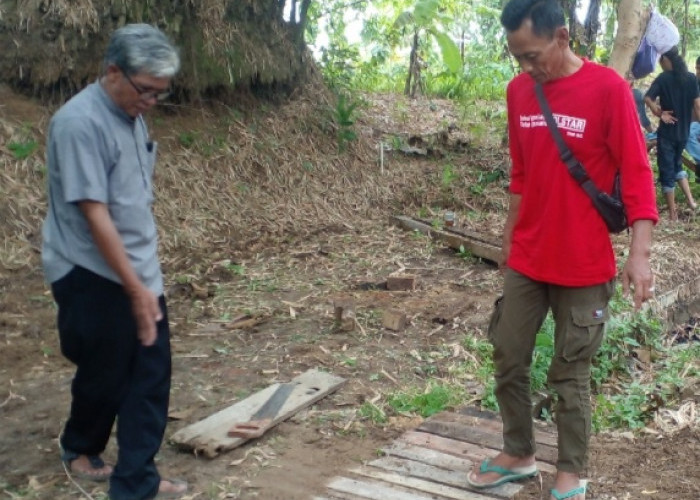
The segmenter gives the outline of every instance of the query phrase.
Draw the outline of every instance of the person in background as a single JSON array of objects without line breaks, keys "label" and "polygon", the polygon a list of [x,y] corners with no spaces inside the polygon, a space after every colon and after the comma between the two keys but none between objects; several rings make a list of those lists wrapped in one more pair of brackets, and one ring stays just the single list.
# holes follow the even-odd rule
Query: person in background
[{"label": "person in background", "polygon": [[[686,145],[686,149],[692,158],[695,164],[694,171],[695,169],[695,181],[700,183],[700,117],[694,110],[693,115],[693,120],[690,125],[689,136]],[[695,71],[696,77],[700,86],[700,57],[697,57],[695,64]]]},{"label": "person in background", "polygon": [[[177,50],[160,30],[147,24],[130,24],[116,30],[111,36],[104,59],[102,76],[63,105],[50,121],[47,146],[49,207],[43,228],[42,258],[45,276],[58,306],[58,330],[62,353],[77,366],[71,389],[72,399],[69,416],[60,437],[61,457],[70,475],[96,481],[109,480],[110,500],[142,500],[156,498],[179,498],[187,492],[187,482],[162,479],[153,460],[161,445],[166,426],[171,378],[170,336],[161,270],[157,255],[157,232],[152,212],[153,192],[152,182],[157,146],[151,140],[142,115],[166,95],[181,62]],[[103,463],[102,457],[116,419],[118,455],[115,467]]]},{"label": "person in background", "polygon": [[468,473],[467,482],[472,488],[483,489],[537,475],[530,386],[530,372],[536,336],[550,309],[555,322],[554,353],[548,373],[548,383],[557,393],[555,416],[558,433],[557,470],[549,500],[585,500],[587,483],[580,478],[586,469],[591,425],[590,378],[592,360],[602,341],[605,323],[609,316],[608,303],[615,289],[616,261],[607,226],[586,193],[567,170],[544,118],[535,93],[535,83],[541,85],[566,143],[597,186],[610,193],[617,171],[621,177],[622,195],[631,229],[629,255],[620,275],[625,293],[633,289],[636,309],[653,296],[654,288],[650,261],[652,230],[658,218],[652,172],[628,83],[612,69],[578,58],[571,49],[563,11],[557,0],[510,0],[500,14],[510,51],[523,71],[508,84],[507,101],[509,146],[511,158],[510,201],[503,234],[502,263],[504,271],[503,297],[498,300],[487,332],[494,347],[496,393],[503,422],[503,449],[498,455],[481,463]]},{"label": "person in background", "polygon": [[688,141],[693,112],[700,117],[700,92],[696,75],[689,72],[685,63],[679,53],[676,46],[662,55],[658,61],[664,71],[656,77],[645,95],[645,102],[655,116],[661,118],[657,131],[657,161],[659,173],[659,179],[669,210],[669,220],[677,221],[678,215],[675,199],[675,184],[678,183],[685,195],[688,206],[693,210],[697,208],[688,183],[687,174],[682,165],[682,155]]},{"label": "person in background", "polygon": [[646,113],[646,107],[644,101],[644,96],[640,89],[632,87],[633,82],[630,82],[637,112],[639,117],[640,124],[645,131],[645,139],[648,141],[655,140],[656,138],[655,130],[651,122]]}]

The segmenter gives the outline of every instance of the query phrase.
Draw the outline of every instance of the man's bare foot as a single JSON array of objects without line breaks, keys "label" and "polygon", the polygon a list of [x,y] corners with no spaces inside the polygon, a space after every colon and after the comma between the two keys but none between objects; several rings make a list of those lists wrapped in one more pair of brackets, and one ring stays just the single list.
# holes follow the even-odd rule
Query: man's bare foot
[{"label": "man's bare foot", "polygon": [[104,463],[98,456],[89,457],[86,455],[79,455],[77,458],[67,461],[66,464],[71,474],[78,478],[90,480],[98,482],[105,481],[110,477],[113,471],[113,467]]},{"label": "man's bare foot", "polygon": [[534,455],[523,457],[517,457],[509,455],[505,453],[501,453],[494,458],[486,460],[479,465],[474,467],[467,476],[467,483],[475,488],[484,488],[496,486],[504,483],[521,479],[535,476],[537,472]]},{"label": "man's bare foot", "polygon": [[586,482],[581,480],[578,474],[558,471],[550,500],[558,500],[562,499],[573,500],[585,500]]},{"label": "man's bare foot", "polygon": [[182,497],[188,490],[188,485],[185,481],[174,479],[163,479],[160,481],[158,493],[155,499],[176,499]]}]

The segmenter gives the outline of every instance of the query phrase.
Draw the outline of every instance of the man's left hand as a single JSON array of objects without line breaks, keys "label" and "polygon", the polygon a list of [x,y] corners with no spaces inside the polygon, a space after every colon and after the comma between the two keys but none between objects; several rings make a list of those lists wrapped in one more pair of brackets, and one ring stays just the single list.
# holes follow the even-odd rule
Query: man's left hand
[{"label": "man's left hand", "polygon": [[649,262],[651,242],[651,234],[653,226],[653,222],[649,220],[639,220],[634,223],[632,230],[632,240],[629,257],[622,270],[622,277],[623,291],[626,296],[633,289],[633,298],[635,310],[640,310],[642,303],[654,297],[654,278]]}]

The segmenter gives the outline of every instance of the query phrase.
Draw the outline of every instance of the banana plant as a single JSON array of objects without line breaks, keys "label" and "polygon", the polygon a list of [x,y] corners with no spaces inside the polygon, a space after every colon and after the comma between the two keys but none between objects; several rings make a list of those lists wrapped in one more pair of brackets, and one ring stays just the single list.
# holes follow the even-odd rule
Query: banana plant
[{"label": "banana plant", "polygon": [[412,9],[404,11],[398,16],[394,24],[395,28],[409,31],[412,35],[411,49],[408,72],[404,90],[405,95],[414,97],[418,89],[424,90],[421,78],[421,70],[425,63],[421,56],[421,43],[425,43],[429,40],[434,40],[439,46],[443,62],[450,72],[459,73],[462,68],[462,61],[459,48],[449,35],[441,28],[451,23],[452,19],[442,13],[441,0],[417,0]]}]

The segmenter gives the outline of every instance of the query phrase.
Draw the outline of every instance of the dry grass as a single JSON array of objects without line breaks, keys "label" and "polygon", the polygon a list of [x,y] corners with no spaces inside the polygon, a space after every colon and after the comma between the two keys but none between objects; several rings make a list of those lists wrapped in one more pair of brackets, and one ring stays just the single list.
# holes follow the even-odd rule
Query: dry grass
[{"label": "dry grass", "polygon": [[[438,136],[447,128],[468,129],[446,101],[405,101],[400,97],[369,97],[358,118],[359,137],[344,154],[338,152],[333,104],[324,88],[308,87],[294,99],[276,107],[253,100],[240,110],[227,108],[189,109],[161,113],[151,121],[155,137],[160,141],[155,210],[161,232],[161,253],[168,270],[197,274],[207,268],[208,263],[281,245],[293,238],[327,233],[352,232],[364,220],[383,225],[389,216],[398,213],[439,219],[445,209],[455,210],[462,226],[498,239],[507,202],[504,179],[484,184],[482,174],[507,169],[507,158],[498,133],[489,134],[495,140],[480,147],[466,146],[441,158],[415,158],[388,150],[380,166],[379,142],[387,144],[409,124],[409,135]],[[40,224],[46,209],[43,149],[44,133],[51,113],[18,96],[0,116],[0,226],[0,268],[10,271],[37,264]],[[695,264],[700,257],[693,219],[674,225],[662,224],[657,231],[653,263],[657,278],[658,295],[695,275]],[[38,141],[41,149],[20,161],[7,147],[11,142]],[[613,237],[617,253],[622,263],[630,237],[626,233]],[[452,177],[444,179],[448,167]]]},{"label": "dry grass", "polygon": [[100,71],[100,58],[94,56],[106,46],[110,33],[126,23],[148,23],[162,27],[181,49],[182,69],[174,86],[191,100],[215,95],[225,100],[237,86],[269,86],[273,92],[281,87],[292,88],[315,72],[308,52],[298,40],[296,26],[285,21],[276,9],[276,2],[209,0],[182,2],[146,2],[131,0],[19,0],[15,8],[0,7],[0,18],[5,29],[0,35],[3,45],[9,48],[0,54],[0,66],[4,72],[3,80],[54,103],[63,100],[97,77]]},{"label": "dry grass", "polygon": [[[500,209],[506,204],[502,184],[491,184],[483,195],[475,196],[469,191],[481,169],[504,163],[503,151],[482,150],[479,155],[456,154],[454,158],[412,160],[400,154],[387,152],[380,169],[377,131],[366,125],[345,153],[339,153],[332,104],[322,88],[307,88],[301,96],[276,108],[258,102],[247,117],[242,111],[218,109],[181,110],[174,115],[166,112],[153,119],[154,134],[160,141],[156,183],[156,215],[160,226],[162,255],[167,268],[195,273],[207,263],[240,252],[248,253],[280,244],[292,236],[302,237],[322,233],[350,232],[360,220],[385,221],[392,213],[422,208],[438,217],[442,206],[462,211],[462,221],[475,229],[486,224],[497,235]],[[46,208],[43,149],[44,133],[50,112],[43,111],[35,124],[28,124],[18,117],[8,117],[0,123],[4,145],[1,156],[0,213],[5,222],[0,228],[3,245],[0,251],[1,267],[9,271],[36,264],[40,226]],[[38,140],[41,150],[20,161],[7,147],[7,143]],[[454,165],[455,178],[446,186],[440,169],[448,162]],[[485,209],[468,220],[464,214],[475,207]],[[368,116],[374,112],[370,106],[363,112]]]},{"label": "dry grass", "polygon": [[67,28],[74,29],[83,36],[100,30],[100,16],[92,0],[55,0],[48,2],[44,0],[19,0],[17,8],[19,28],[30,32],[38,26],[40,22],[39,17],[47,16],[58,21]]}]

